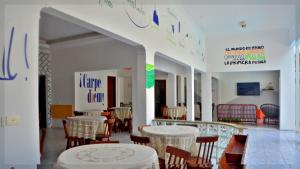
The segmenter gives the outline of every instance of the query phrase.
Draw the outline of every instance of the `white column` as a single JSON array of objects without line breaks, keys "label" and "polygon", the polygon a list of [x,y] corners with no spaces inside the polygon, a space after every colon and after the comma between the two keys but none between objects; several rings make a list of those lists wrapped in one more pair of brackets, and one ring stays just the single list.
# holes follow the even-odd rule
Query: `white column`
[{"label": "white column", "polygon": [[177,88],[176,75],[171,73],[169,73],[168,76],[166,83],[167,96],[166,101],[167,99],[167,106],[172,107],[176,106],[177,104],[177,99],[176,92]]},{"label": "white column", "polygon": [[187,120],[192,121],[194,121],[194,115],[195,117],[194,112],[194,69],[193,67],[189,67],[188,69],[187,67]]},{"label": "white column", "polygon": [[137,51],[137,61],[135,67],[133,67],[132,76],[132,89],[133,87],[132,94],[132,104],[133,122],[132,120],[133,126],[133,133],[137,132],[137,127],[141,125],[146,124],[146,100],[145,79],[145,52],[144,50],[141,46]]},{"label": "white column", "polygon": [[[177,93],[176,106],[178,102],[179,104],[181,101],[181,79],[179,75],[177,75],[176,78],[176,82],[177,86],[176,89]],[[178,76],[178,80],[177,78]]]},{"label": "white column", "polygon": [[[39,42],[39,24],[40,8],[38,5],[34,6],[28,5],[7,5],[5,8],[5,20],[4,26],[6,57],[8,56],[7,50],[11,36],[11,32],[14,30],[10,61],[11,76],[16,74],[15,78],[0,82],[5,85],[5,89],[1,95],[4,95],[5,102],[4,103],[4,112],[6,116],[15,116],[20,118],[19,123],[14,126],[9,126],[5,127],[4,136],[5,148],[0,150],[5,153],[5,162],[8,164],[21,164],[25,166],[17,166],[15,168],[24,168],[27,166],[35,166],[40,162],[39,141],[38,97],[38,64]],[[27,35],[27,48],[26,55],[24,50],[26,33]],[[20,15],[20,13],[16,13],[16,11],[20,11],[25,12]],[[29,67],[25,66],[27,61]],[[5,77],[8,77],[7,72]],[[25,55],[27,59],[25,60]]]},{"label": "white column", "polygon": [[185,80],[183,79],[185,79],[184,75],[180,75],[179,77],[180,81],[180,86],[179,91],[180,95],[180,99],[179,99],[181,104],[185,102],[185,93],[184,89],[185,85]]},{"label": "white column", "polygon": [[202,108],[201,112],[202,116],[202,121],[212,121],[212,74],[207,72],[201,74],[201,88],[202,94],[201,92],[202,97],[200,98],[202,98],[201,103],[202,101]]}]

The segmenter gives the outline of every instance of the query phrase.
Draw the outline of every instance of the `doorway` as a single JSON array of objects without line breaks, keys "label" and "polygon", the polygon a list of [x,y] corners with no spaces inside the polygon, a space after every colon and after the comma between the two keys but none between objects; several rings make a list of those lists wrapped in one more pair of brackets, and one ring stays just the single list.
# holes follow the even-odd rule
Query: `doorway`
[{"label": "doorway", "polygon": [[107,105],[108,103],[107,107],[108,109],[112,107],[115,107],[116,105],[116,77],[110,76],[108,76],[107,79],[107,91],[108,89],[107,94],[108,100]]},{"label": "doorway", "polygon": [[39,123],[40,121],[39,125],[40,129],[48,127],[47,126],[47,116],[46,118],[47,110],[47,104],[46,83],[46,76],[44,75],[39,75]]},{"label": "doorway", "polygon": [[162,108],[166,106],[166,80],[155,80],[155,117],[161,117],[163,116],[162,109]]}]

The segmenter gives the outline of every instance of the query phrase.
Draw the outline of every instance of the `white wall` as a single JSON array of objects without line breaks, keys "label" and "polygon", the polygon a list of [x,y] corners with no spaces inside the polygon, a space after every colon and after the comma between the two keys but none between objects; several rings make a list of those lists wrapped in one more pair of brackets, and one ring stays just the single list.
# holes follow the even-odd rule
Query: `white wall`
[{"label": "white wall", "polygon": [[177,99],[176,92],[177,87],[176,82],[176,75],[173,73],[166,73],[159,71],[155,71],[155,79],[158,80],[166,80],[166,105],[170,107],[173,107],[177,105],[176,100]]},{"label": "white wall", "polygon": [[127,103],[132,102],[132,77],[122,77],[118,76],[117,79],[117,85],[118,83],[117,92],[117,96],[118,94],[117,100],[117,104],[119,107],[119,103]]},{"label": "white wall", "polygon": [[[279,105],[279,71],[262,71],[258,72],[254,71],[256,72],[239,72],[221,73],[221,79],[219,79],[219,83],[221,83],[221,103],[242,104],[255,104],[259,107],[261,104],[268,103]],[[236,85],[240,82],[259,82],[260,84],[260,89],[261,91],[260,96],[237,96],[237,87]],[[263,91],[261,90],[267,86],[270,81],[275,89],[272,91]]]},{"label": "white wall", "polygon": [[[294,55],[295,53],[294,48],[294,44],[289,43],[296,37],[290,34],[290,30],[271,30],[273,31],[263,32],[239,34],[215,37],[208,37],[207,42],[208,66],[211,72],[234,72],[257,71],[280,70],[280,109],[281,115],[280,122],[280,129],[284,129],[291,130],[295,129],[295,62]],[[267,61],[266,64],[248,65],[233,65],[229,66],[224,65],[224,56],[225,48],[237,47],[250,46],[255,46],[257,45],[264,45],[264,49]]]},{"label": "white wall", "polygon": [[101,70],[108,69],[121,69],[127,67],[135,67],[135,61],[137,56],[136,52],[136,48],[118,41],[114,40],[106,40],[108,41],[101,42],[101,41],[84,45],[76,45],[73,47],[69,47],[65,48],[60,46],[63,44],[58,44],[59,48],[55,46],[51,46],[52,60],[52,70],[53,78],[52,82],[53,88],[53,104],[74,104],[74,85],[72,86],[74,83],[74,72],[85,71]]},{"label": "white wall", "polygon": [[[2,46],[4,46],[4,25],[5,13],[4,2],[2,1],[0,1],[0,47],[0,53],[4,52]],[[4,150],[5,148],[5,130],[0,125],[0,150]],[[5,105],[4,101],[5,99],[4,95],[1,94],[0,97],[0,116],[4,115],[5,113]],[[5,151],[0,151],[0,168],[4,168],[4,165]],[[5,87],[4,82],[2,81],[0,81],[0,93],[4,93]],[[2,76],[2,72],[0,75],[1,76]]]},{"label": "white wall", "polygon": [[[289,30],[272,30],[274,31],[251,33],[237,34],[224,36],[212,37],[207,37],[207,47],[208,63],[210,71],[213,72],[247,71],[270,70],[278,70],[282,67],[279,67],[284,59],[286,58],[284,57],[289,49]],[[266,64],[240,65],[224,65],[224,56],[225,48],[237,47],[252,46],[259,46],[264,45],[264,49],[267,61]]]}]

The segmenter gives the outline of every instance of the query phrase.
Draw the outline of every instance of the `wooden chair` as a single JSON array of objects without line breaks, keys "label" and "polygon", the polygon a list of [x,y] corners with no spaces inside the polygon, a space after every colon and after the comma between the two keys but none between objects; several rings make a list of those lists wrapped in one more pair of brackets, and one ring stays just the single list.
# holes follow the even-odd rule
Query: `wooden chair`
[{"label": "wooden chair", "polygon": [[146,145],[150,143],[150,141],[149,137],[145,137],[133,135],[131,133],[130,137],[131,141],[135,144],[137,144]]},{"label": "wooden chair", "polygon": [[279,124],[280,108],[278,105],[270,104],[264,104],[260,106],[260,108],[265,114],[264,122],[269,125],[270,124],[278,125]]},{"label": "wooden chair", "polygon": [[114,122],[115,124],[115,120],[116,119],[112,118],[105,121],[106,126],[105,124],[105,130],[103,134],[100,134],[96,136],[97,140],[103,141],[103,139],[107,139],[109,142],[112,133]]},{"label": "wooden chair", "polygon": [[93,140],[89,143],[92,144],[108,144],[113,143],[111,144],[116,143],[116,144],[120,142],[118,141],[113,141],[111,140],[105,141]]},{"label": "wooden chair", "polygon": [[168,153],[170,154],[168,160],[168,162],[166,166],[167,169],[186,169],[187,167],[187,160],[190,158],[191,154],[191,153],[184,150],[182,150],[178,148],[170,146],[167,146],[166,149],[166,153]]},{"label": "wooden chair", "polygon": [[[145,137],[133,135],[131,133],[130,137],[131,141],[135,143],[133,144],[137,144],[146,145],[150,143],[150,141],[149,137]],[[160,169],[164,169],[165,165],[165,160],[159,158],[159,161]],[[139,131],[141,131],[143,127],[149,126],[147,125],[143,125],[140,129],[139,127]]]},{"label": "wooden chair", "polygon": [[124,127],[124,123],[121,121],[123,120],[121,120],[116,117],[113,118],[115,118],[114,129],[115,132],[121,132],[122,131]]},{"label": "wooden chair", "polygon": [[78,137],[73,137],[69,136],[67,125],[67,124],[66,120],[62,120],[63,124],[63,126],[65,134],[65,138],[67,139],[67,143],[66,148],[67,149],[77,146],[85,144],[84,143],[84,139],[76,138]]},{"label": "wooden chair", "polygon": [[124,125],[123,123],[124,127],[123,125],[124,129],[122,130],[125,130],[129,132],[130,133],[132,133],[132,118],[125,118],[124,121]]},{"label": "wooden chair", "polygon": [[160,109],[163,109],[161,111],[163,115],[163,119],[168,119],[169,118],[168,107],[169,106],[164,106]]},{"label": "wooden chair", "polygon": [[[199,146],[198,156],[190,158],[187,162],[188,166],[189,169],[211,169],[213,166],[211,161],[214,145],[214,143],[218,141],[218,136],[211,136],[207,137],[197,137],[196,142],[201,144]],[[203,146],[203,150],[202,148]]]}]

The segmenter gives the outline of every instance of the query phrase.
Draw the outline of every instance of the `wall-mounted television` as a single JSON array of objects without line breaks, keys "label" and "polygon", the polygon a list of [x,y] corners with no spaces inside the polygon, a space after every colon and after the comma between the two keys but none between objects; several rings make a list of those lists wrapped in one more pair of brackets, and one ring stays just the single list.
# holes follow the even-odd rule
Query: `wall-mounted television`
[{"label": "wall-mounted television", "polygon": [[258,82],[249,82],[245,83],[237,83],[237,95],[240,96],[259,96],[260,94],[260,83]]}]

